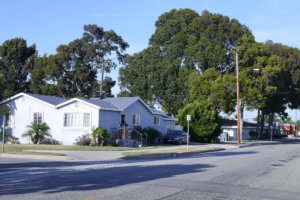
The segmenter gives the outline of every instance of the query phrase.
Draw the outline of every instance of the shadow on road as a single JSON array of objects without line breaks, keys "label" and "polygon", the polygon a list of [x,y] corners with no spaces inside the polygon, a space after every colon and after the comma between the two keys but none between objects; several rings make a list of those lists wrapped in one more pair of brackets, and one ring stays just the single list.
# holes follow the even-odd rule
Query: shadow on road
[{"label": "shadow on road", "polygon": [[[83,166],[99,164],[109,164],[132,163],[136,163],[149,162],[149,160],[155,160],[178,159],[185,159],[188,157],[179,157],[175,158],[167,157],[154,157],[148,158],[150,157],[144,156],[144,159],[133,159],[131,160],[127,157],[126,160],[119,159],[121,160],[101,161],[49,161],[43,160],[45,161],[40,161],[14,162],[14,161],[19,159],[13,159],[11,162],[7,163],[1,163],[0,161],[0,174],[13,171],[19,171],[26,170],[34,168],[38,168],[49,169],[59,167],[64,167]],[[216,151],[218,152],[203,153],[199,152],[199,153],[193,155],[193,157],[207,157],[230,156],[250,154],[258,153],[255,151]],[[143,157],[142,155],[141,158]]]},{"label": "shadow on road", "polygon": [[[83,172],[71,173],[61,170],[58,172],[62,175],[57,175],[32,181],[19,182],[18,184],[11,182],[1,185],[0,186],[0,195],[8,195],[25,194],[38,192],[49,193],[54,193],[68,191],[83,191],[115,187],[133,183],[137,183],[147,181],[171,177],[182,174],[197,173],[205,171],[205,169],[213,167],[213,165],[203,164],[196,164],[192,165],[167,165],[145,166],[128,166],[99,169],[91,169]],[[31,172],[27,172],[22,176],[30,176]]]},{"label": "shadow on road", "polygon": [[[146,166],[140,165],[148,160],[134,160],[130,161],[126,161],[78,162],[35,162],[13,163],[4,163],[0,164],[0,171],[7,171],[2,173],[2,177],[0,181],[0,195],[6,195],[25,194],[37,192],[50,193],[69,191],[91,190],[116,187],[128,184],[154,180],[163,178],[167,178],[182,174],[197,173],[205,171],[206,169],[214,167],[214,165],[206,164],[200,164],[186,165],[182,164],[156,165]],[[204,157],[234,156],[258,153],[254,151],[224,151],[220,152],[216,152],[194,155],[193,158]],[[101,164],[116,164],[117,162],[126,163],[138,163],[139,165],[133,166],[112,166],[105,168],[94,168],[79,170],[69,169],[68,167],[84,165]],[[174,158],[177,159],[183,159],[187,157],[183,157],[181,158]],[[55,167],[65,167],[67,168],[57,168]],[[19,172],[14,173],[17,169]],[[6,176],[6,172],[10,172]]]}]

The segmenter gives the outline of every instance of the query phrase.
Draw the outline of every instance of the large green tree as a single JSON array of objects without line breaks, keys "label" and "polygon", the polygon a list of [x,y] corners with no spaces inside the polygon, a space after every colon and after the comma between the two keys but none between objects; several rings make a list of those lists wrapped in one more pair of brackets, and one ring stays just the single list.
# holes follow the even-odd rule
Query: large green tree
[{"label": "large green tree", "polygon": [[187,81],[190,73],[196,71],[201,73],[210,68],[214,68],[222,74],[233,71],[233,58],[230,52],[233,47],[241,44],[242,35],[251,36],[251,31],[245,26],[241,24],[236,20],[219,14],[214,14],[204,11],[201,16],[195,11],[188,9],[174,9],[161,15],[155,24],[156,28],[155,32],[151,37],[149,41],[149,47],[142,51],[127,58],[125,67],[120,69],[120,79],[122,92],[131,95],[140,95],[144,100],[153,104],[158,102],[170,115],[176,115],[179,109],[183,107],[187,99]]},{"label": "large green tree", "polygon": [[184,130],[187,130],[187,125],[186,116],[191,114],[191,119],[189,127],[191,139],[192,141],[203,142],[215,142],[216,137],[221,133],[221,123],[222,119],[218,114],[220,113],[216,109],[213,103],[208,100],[203,100],[201,101],[195,101],[192,103],[186,105],[183,109],[179,110],[178,116],[180,124],[184,127]]},{"label": "large green tree", "polygon": [[[56,92],[57,95],[70,97],[75,96],[89,97],[96,96],[100,96],[99,92],[99,84],[97,81],[97,76],[99,68],[101,68],[107,72],[109,72],[111,68],[115,68],[118,63],[123,61],[124,51],[129,45],[118,35],[113,31],[106,31],[96,25],[84,25],[84,32],[82,38],[74,40],[67,45],[60,45],[57,49],[57,53],[48,57],[47,63],[45,69],[47,73],[45,79],[48,84],[46,90],[51,93]],[[111,89],[115,84],[115,82],[109,78],[104,79],[104,76],[101,84],[104,89],[102,90],[107,92],[106,96],[111,96]],[[116,56],[115,60],[110,56]],[[39,75],[39,71],[37,70],[36,74]],[[109,63],[109,65],[105,65],[105,63]]]},{"label": "large green tree", "polygon": [[32,69],[34,65],[34,61],[37,56],[37,52],[34,43],[32,46],[28,46],[25,40],[21,38],[15,38],[10,40],[6,40],[0,47],[0,72],[3,76],[4,81],[2,93],[2,98],[6,98],[15,95],[16,93],[29,91],[30,83],[28,78]]}]

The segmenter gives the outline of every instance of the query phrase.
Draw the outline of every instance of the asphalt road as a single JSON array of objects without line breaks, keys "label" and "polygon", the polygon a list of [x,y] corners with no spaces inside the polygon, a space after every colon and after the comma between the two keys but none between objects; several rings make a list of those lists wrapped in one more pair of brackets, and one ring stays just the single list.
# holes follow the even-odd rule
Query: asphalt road
[{"label": "asphalt road", "polygon": [[147,160],[88,162],[55,162],[5,158],[0,159],[0,200],[34,200],[39,199],[46,200],[50,199],[69,200],[124,199],[212,199],[216,200],[227,199],[278,199],[283,200],[300,199],[300,143],[285,143],[281,144],[264,144],[248,147],[195,155],[191,157],[156,160]]}]

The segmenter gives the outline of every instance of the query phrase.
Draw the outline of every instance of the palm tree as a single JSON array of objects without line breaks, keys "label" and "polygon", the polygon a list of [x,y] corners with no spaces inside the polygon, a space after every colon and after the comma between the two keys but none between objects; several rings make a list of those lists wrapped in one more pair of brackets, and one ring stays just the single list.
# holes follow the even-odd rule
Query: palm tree
[{"label": "palm tree", "polygon": [[91,134],[95,145],[99,145],[98,141],[101,140],[100,145],[101,146],[102,146],[108,143],[108,142],[112,137],[111,133],[105,129],[103,129],[100,127],[99,127],[95,129],[92,129],[92,134]]},{"label": "palm tree", "polygon": [[36,144],[40,143],[42,139],[44,139],[45,136],[51,137],[51,134],[49,132],[50,129],[48,125],[45,123],[37,124],[39,123],[31,123],[31,125],[27,126],[30,129],[23,134],[22,133],[22,137],[30,137],[31,141],[35,144]]}]

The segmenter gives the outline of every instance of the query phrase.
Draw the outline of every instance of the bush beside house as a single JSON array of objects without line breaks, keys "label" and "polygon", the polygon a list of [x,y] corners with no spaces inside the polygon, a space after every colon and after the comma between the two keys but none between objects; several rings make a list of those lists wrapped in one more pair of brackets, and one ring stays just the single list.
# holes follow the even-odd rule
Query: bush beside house
[{"label": "bush beside house", "polygon": [[136,126],[135,129],[136,130],[142,133],[146,133],[147,135],[147,144],[153,144],[160,143],[160,138],[161,140],[162,136],[161,132],[154,128],[150,127],[143,128],[140,126]]},{"label": "bush beside house", "polygon": [[97,128],[92,130],[92,134],[91,135],[93,140],[93,144],[95,145],[99,145],[102,146],[107,145],[112,138],[112,134],[108,131],[107,130],[100,127]]},{"label": "bush beside house", "polygon": [[250,131],[249,134],[250,135],[252,139],[257,139],[258,135],[259,135],[258,132],[254,131]]},{"label": "bush beside house", "polygon": [[22,133],[22,137],[29,137],[33,143],[34,144],[39,144],[47,135],[47,137],[51,137],[51,135],[49,131],[50,130],[49,126],[45,123],[33,123],[30,125],[26,127],[30,128],[23,134]]},{"label": "bush beside house", "polygon": [[183,126],[185,131],[187,131],[187,115],[191,115],[191,119],[189,127],[190,137],[191,135],[191,141],[200,142],[215,142],[216,138],[221,134],[221,129],[222,119],[212,103],[209,100],[199,102],[197,101],[186,105],[183,109],[179,111],[178,115],[179,123]]}]

